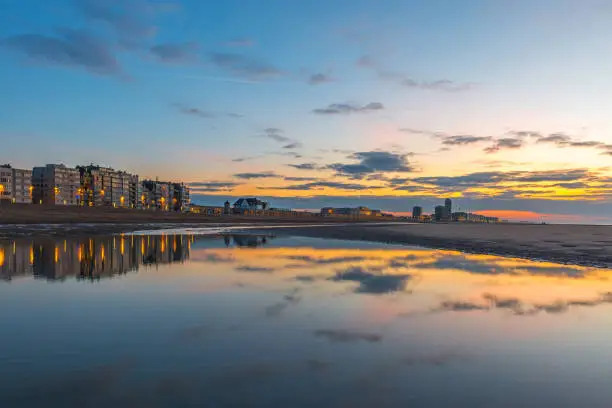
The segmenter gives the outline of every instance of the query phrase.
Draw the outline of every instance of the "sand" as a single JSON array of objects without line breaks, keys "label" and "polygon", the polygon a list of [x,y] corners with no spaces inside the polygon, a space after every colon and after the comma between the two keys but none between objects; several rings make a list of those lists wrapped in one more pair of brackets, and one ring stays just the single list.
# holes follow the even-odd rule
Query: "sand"
[{"label": "sand", "polygon": [[459,250],[472,253],[491,254],[589,266],[612,267],[612,226],[568,225],[500,224],[449,224],[380,225],[368,224],[306,228],[293,228],[285,230],[278,230],[278,234],[287,234],[303,236],[352,240],[361,240]]}]

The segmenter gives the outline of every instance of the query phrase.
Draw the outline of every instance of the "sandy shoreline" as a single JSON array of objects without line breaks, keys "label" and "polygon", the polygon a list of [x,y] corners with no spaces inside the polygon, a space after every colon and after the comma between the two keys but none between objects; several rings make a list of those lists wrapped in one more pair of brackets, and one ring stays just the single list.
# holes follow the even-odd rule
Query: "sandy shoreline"
[{"label": "sandy shoreline", "polygon": [[317,228],[296,228],[276,231],[280,234],[347,240],[359,240],[457,250],[472,253],[498,255],[547,261],[559,263],[612,268],[612,226],[568,225],[500,224],[437,224],[372,225],[351,225],[340,228],[329,227]]}]

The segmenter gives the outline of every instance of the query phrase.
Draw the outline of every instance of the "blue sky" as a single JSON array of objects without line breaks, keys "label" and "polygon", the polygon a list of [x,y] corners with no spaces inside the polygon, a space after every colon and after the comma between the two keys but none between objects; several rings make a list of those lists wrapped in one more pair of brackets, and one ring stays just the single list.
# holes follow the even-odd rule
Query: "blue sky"
[{"label": "blue sky", "polygon": [[0,16],[0,160],[22,168],[56,161],[72,165],[94,162],[152,177],[193,182],[197,200],[210,203],[245,194],[272,197],[290,206],[315,207],[324,202],[367,203],[389,210],[408,211],[413,203],[431,203],[449,195],[477,210],[517,210],[578,215],[597,222],[609,211],[612,110],[612,2],[556,0],[514,1],[290,1],[2,0]]}]

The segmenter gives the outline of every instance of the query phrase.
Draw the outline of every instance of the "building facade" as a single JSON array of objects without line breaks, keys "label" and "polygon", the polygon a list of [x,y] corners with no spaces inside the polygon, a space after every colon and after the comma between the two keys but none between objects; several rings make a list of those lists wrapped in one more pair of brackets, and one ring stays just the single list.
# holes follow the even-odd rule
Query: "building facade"
[{"label": "building facade", "polygon": [[0,203],[8,203],[12,202],[13,194],[13,168],[9,165],[2,165],[0,168]]},{"label": "building facade", "polygon": [[78,169],[73,168],[69,168],[62,164],[48,164],[44,167],[35,167],[32,173],[33,201],[35,204],[58,205],[78,205],[82,194],[80,186],[80,173]]},{"label": "building facade", "polygon": [[118,171],[111,168],[91,165],[86,166],[78,166],[82,188],[81,205],[88,206],[108,206],[124,208],[132,208],[136,207],[138,200],[138,176],[133,175],[122,171]]},{"label": "building facade", "polygon": [[32,170],[22,169],[18,169],[12,168],[13,173],[12,176],[13,181],[12,188],[13,195],[12,200],[13,203],[22,204],[31,204],[32,202],[33,187],[32,186]]},{"label": "building facade", "polygon": [[416,219],[420,219],[422,216],[423,212],[423,208],[419,206],[414,206],[412,212],[412,218]]},{"label": "building facade", "polygon": [[382,216],[381,210],[375,210],[362,206],[351,208],[341,208],[325,207],[321,209],[321,216],[329,216],[352,217],[378,217]]}]

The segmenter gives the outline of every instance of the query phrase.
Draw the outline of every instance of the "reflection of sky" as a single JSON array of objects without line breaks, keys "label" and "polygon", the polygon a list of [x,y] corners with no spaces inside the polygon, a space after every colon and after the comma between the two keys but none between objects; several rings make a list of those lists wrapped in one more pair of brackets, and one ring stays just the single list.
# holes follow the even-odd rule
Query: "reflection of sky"
[{"label": "reflection of sky", "polygon": [[[66,277],[60,280],[32,279],[33,273],[18,274],[0,285],[0,323],[4,334],[0,341],[0,406],[181,406],[195,406],[205,398],[222,406],[240,406],[248,401],[253,406],[406,406],[509,406],[606,406],[610,355],[606,353],[609,334],[610,271],[507,258],[383,245],[347,246],[336,240],[330,248],[325,241],[277,238],[240,237],[226,245],[222,237],[195,239],[184,262],[164,262],[110,279],[83,280]],[[13,246],[4,245],[5,266]],[[246,239],[261,246],[239,246]],[[18,254],[22,243],[14,246]]]}]

